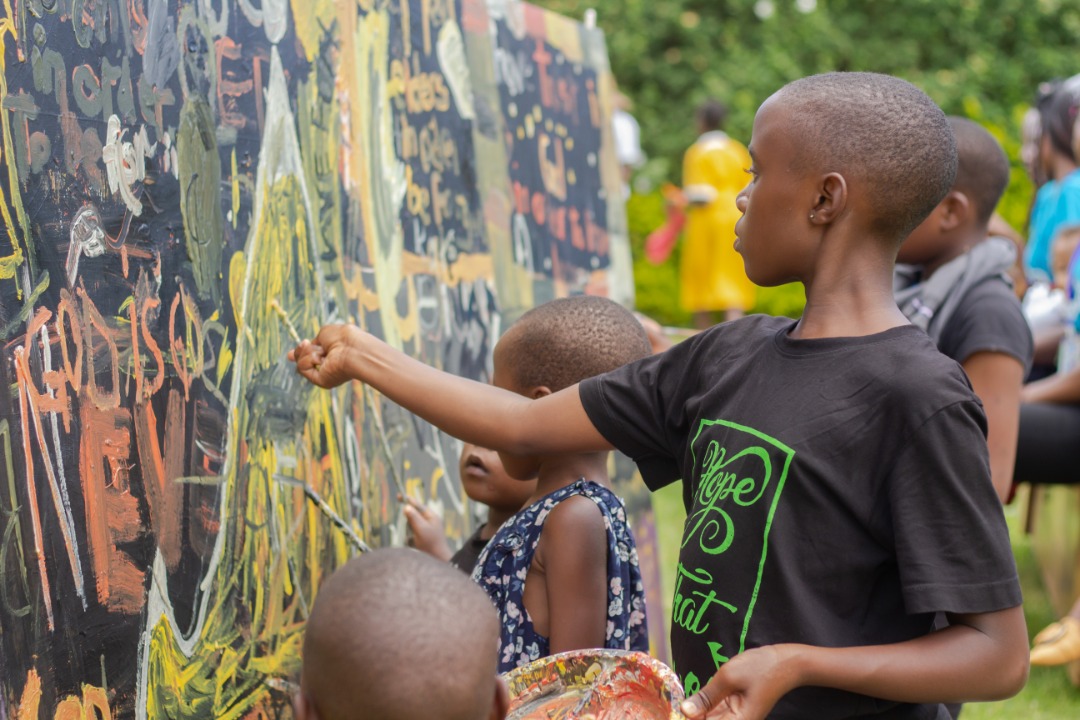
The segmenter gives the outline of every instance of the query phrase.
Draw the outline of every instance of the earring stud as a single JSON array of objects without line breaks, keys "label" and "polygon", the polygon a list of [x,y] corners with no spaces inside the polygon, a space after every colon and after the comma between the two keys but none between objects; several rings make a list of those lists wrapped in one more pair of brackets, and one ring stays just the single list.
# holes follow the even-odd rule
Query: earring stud
[{"label": "earring stud", "polygon": [[812,221],[813,218],[814,220],[815,214],[814,212],[810,212],[809,217]]}]

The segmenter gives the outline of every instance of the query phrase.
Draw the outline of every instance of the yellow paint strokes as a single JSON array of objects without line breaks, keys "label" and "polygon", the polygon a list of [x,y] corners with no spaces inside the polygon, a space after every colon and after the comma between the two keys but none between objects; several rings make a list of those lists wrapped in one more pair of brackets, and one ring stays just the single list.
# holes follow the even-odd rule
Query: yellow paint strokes
[{"label": "yellow paint strokes", "polygon": [[[284,561],[283,556],[279,556],[279,563],[278,561],[279,570],[282,574],[282,582],[285,595],[292,595],[294,591],[291,575],[289,568],[288,562]],[[288,527],[285,516],[284,505],[280,502],[276,504],[277,520],[279,529],[284,530]]]},{"label": "yellow paint strokes", "polygon": [[548,42],[566,56],[567,61],[578,63],[584,62],[584,51],[581,41],[581,26],[572,19],[546,10],[543,14],[545,22],[545,28]]},{"label": "yellow paint strokes", "polygon": [[240,207],[240,180],[238,170],[236,151],[234,149],[231,154],[231,205],[232,225],[235,230],[237,226]]},{"label": "yellow paint strokes", "polygon": [[329,0],[291,0],[293,24],[296,35],[302,46],[308,62],[312,62],[318,56],[320,49],[321,27],[329,27],[334,17],[334,3]]},{"label": "yellow paint strokes", "polygon": [[219,388],[234,358],[234,354],[227,340],[223,339],[221,347],[218,353],[218,361],[216,371],[216,381]]},{"label": "yellow paint strokes", "polygon": [[373,269],[385,341],[393,347],[402,347],[395,302],[403,280],[402,258],[403,238],[399,216],[406,189],[405,166],[395,154],[393,136],[393,117],[387,89],[389,58],[389,13],[384,9],[370,14],[357,22],[355,34],[347,48],[352,54],[351,60],[342,60],[342,68],[349,66],[349,136],[355,161],[356,187]]},{"label": "yellow paint strokes", "polygon": [[22,693],[17,712],[17,720],[37,720],[39,716],[39,708],[41,697],[41,679],[35,668],[31,668],[27,676],[27,680]]},{"label": "yellow paint strokes", "polygon": [[[2,147],[0,157],[7,169],[8,181],[7,186],[11,194],[11,201],[18,219],[18,228],[14,222],[8,200],[0,188],[0,214],[7,229],[7,234],[12,246],[11,254],[0,258],[0,280],[14,278],[16,270],[24,263],[24,246],[28,240],[29,222],[22,200],[12,139],[12,130],[10,124],[10,113],[4,111],[0,116],[0,129],[2,129]],[[0,20],[0,105],[4,104],[8,96],[7,71],[5,63],[7,43],[9,39],[18,42],[17,27],[10,0],[4,0],[5,14]],[[24,238],[24,243],[20,244],[19,237],[21,233]],[[22,299],[22,289],[18,288],[18,297]]]},{"label": "yellow paint strokes", "polygon": [[234,310],[236,323],[243,333],[244,326],[243,285],[246,272],[246,259],[242,251],[238,251],[231,257],[229,265],[229,287],[231,303]]},{"label": "yellow paint strokes", "polygon": [[[338,516],[352,518],[330,393],[310,393],[299,415],[302,424],[291,438],[268,432],[265,397],[247,384],[280,368],[284,354],[293,343],[273,305],[273,300],[300,328],[315,328],[319,319],[321,295],[313,267],[309,197],[293,151],[296,138],[273,133],[292,133],[291,123],[275,123],[273,107],[288,107],[268,100],[267,138],[263,153],[271,158],[260,165],[254,222],[244,254],[237,253],[230,261],[230,292],[235,306],[242,308],[241,326],[258,342],[239,343],[233,360],[234,406],[229,431],[236,441],[225,472],[226,497],[222,507],[224,552],[214,574],[205,584],[215,594],[200,633],[187,652],[167,621],[152,625],[147,676],[147,712],[150,717],[164,718],[193,716],[242,719],[258,713],[272,701],[267,678],[291,675],[297,668],[306,602],[309,608],[322,576],[344,562],[350,552],[339,531],[320,514],[311,515],[306,498],[293,483],[311,484]],[[320,448],[320,457],[312,457],[310,448]],[[278,462],[288,456],[296,463]],[[294,524],[289,518],[307,518]]]},{"label": "yellow paint strokes", "polygon": [[423,256],[408,252],[402,252],[402,268],[405,275],[427,274],[436,276],[440,283],[454,287],[460,283],[468,283],[492,277],[494,270],[494,262],[492,256],[487,254],[466,254],[459,256],[451,267],[430,256]]}]

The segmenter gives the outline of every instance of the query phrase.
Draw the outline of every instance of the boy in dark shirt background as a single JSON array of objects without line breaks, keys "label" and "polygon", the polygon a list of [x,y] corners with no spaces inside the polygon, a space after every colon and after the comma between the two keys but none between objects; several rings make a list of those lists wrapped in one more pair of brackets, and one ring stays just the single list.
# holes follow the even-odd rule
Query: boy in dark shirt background
[{"label": "boy in dark shirt background", "polygon": [[[765,287],[798,280],[806,286],[806,310],[801,320],[755,316],[716,326],[669,350],[535,401],[435,371],[354,328],[329,327],[293,352],[299,374],[324,387],[358,378],[455,436],[518,455],[618,448],[635,460],[652,489],[681,480],[687,510],[673,612],[672,643],[675,669],[691,694],[683,709],[692,718],[948,718],[943,702],[1001,699],[1020,691],[1027,674],[1027,639],[1018,581],[1001,507],[991,484],[982,409],[961,369],[905,318],[892,296],[893,261],[900,244],[950,190],[956,173],[955,139],[944,115],[923,92],[896,78],[864,73],[835,73],[792,82],[763,103],[753,123],[751,184],[740,194],[736,244],[751,280]],[[946,612],[951,626],[934,632],[934,616]]]},{"label": "boy in dark shirt background", "polygon": [[950,117],[949,121],[956,138],[958,158],[957,178],[949,192],[900,247],[895,275],[897,304],[912,323],[926,331],[942,353],[961,364],[986,412],[991,476],[1000,500],[1005,501],[1010,497],[1017,444],[1021,388],[1034,354],[1031,332],[1006,273],[1016,260],[1015,244],[1004,238],[987,236],[990,218],[1009,180],[1009,163],[998,142],[980,125],[964,118]]}]

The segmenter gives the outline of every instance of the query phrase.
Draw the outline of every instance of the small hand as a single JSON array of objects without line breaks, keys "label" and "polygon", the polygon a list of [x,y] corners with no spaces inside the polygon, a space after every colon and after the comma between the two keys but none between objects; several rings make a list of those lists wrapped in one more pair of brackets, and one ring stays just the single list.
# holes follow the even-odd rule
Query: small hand
[{"label": "small hand", "polygon": [[403,511],[413,535],[413,547],[441,560],[449,561],[452,555],[445,536],[442,518],[432,510],[412,498],[399,496],[399,500],[405,503]]},{"label": "small hand", "polygon": [[795,675],[786,662],[785,646],[776,645],[747,650],[726,663],[698,693],[683,702],[682,710],[685,715],[693,720],[700,718],[707,720],[763,720],[782,696],[797,686]]},{"label": "small hand", "polygon": [[296,371],[315,385],[325,388],[332,388],[356,378],[349,370],[349,360],[353,351],[361,348],[366,333],[353,325],[327,325],[320,330],[314,341],[303,340],[298,346],[288,353],[288,359],[296,364]]}]

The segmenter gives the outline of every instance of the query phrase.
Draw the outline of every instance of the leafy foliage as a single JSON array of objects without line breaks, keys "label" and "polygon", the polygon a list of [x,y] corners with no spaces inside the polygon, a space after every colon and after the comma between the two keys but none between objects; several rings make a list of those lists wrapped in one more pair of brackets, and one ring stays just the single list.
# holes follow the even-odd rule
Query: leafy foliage
[{"label": "leafy foliage", "polygon": [[[728,131],[735,137],[748,141],[755,111],[761,102],[786,82],[809,74],[835,70],[882,72],[900,76],[920,86],[949,113],[965,116],[985,124],[1003,143],[1014,165],[1013,178],[1000,210],[1013,227],[1024,228],[1033,190],[1019,163],[1019,121],[1039,82],[1056,77],[1066,77],[1080,70],[1075,49],[1080,32],[1080,0],[797,0],[539,0],[545,7],[580,18],[587,7],[597,9],[598,24],[606,31],[611,64],[622,91],[636,103],[633,112],[642,127],[644,149],[651,159],[641,174],[645,190],[663,180],[678,181],[682,152],[694,140],[693,109],[707,97],[718,97],[730,107]],[[641,297],[649,302],[654,288],[645,283]]]}]

